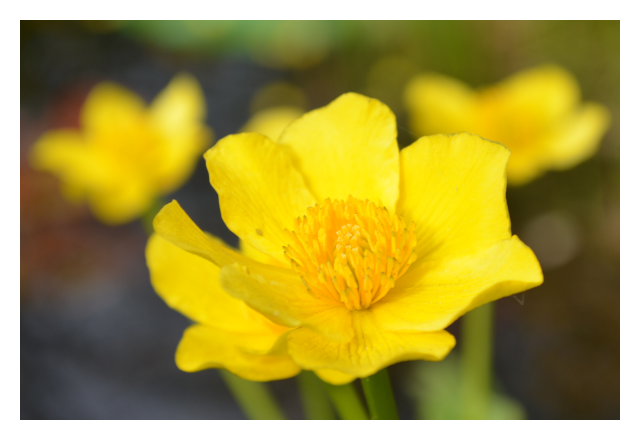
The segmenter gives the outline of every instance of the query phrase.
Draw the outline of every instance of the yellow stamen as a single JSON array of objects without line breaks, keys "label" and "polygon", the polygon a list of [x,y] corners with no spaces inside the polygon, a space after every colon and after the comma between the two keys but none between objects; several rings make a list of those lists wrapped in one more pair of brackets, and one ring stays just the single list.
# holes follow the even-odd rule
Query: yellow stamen
[{"label": "yellow stamen", "polygon": [[387,211],[380,202],[376,204],[368,200],[361,200],[349,196],[347,200],[328,200],[307,209],[307,214],[295,220],[293,232],[287,231],[291,243],[284,247],[286,256],[294,269],[299,272],[308,291],[316,297],[341,302],[350,310],[365,309],[386,295],[398,279],[416,259],[415,247],[416,241],[414,223],[407,226],[402,218]]}]

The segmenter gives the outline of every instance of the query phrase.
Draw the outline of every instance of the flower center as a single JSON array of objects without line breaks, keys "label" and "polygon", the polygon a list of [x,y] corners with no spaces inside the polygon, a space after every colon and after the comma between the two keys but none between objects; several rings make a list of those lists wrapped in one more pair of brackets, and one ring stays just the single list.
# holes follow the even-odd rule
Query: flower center
[{"label": "flower center", "polygon": [[376,204],[368,200],[361,200],[349,196],[347,200],[328,200],[307,209],[307,215],[296,219],[293,231],[286,231],[290,238],[290,244],[284,247],[286,258],[290,260],[293,268],[297,270],[309,292],[316,297],[340,301],[350,310],[365,309],[386,295],[397,279],[403,275],[416,258],[415,246],[416,242],[414,223],[407,226],[402,218],[387,211],[380,202]]}]

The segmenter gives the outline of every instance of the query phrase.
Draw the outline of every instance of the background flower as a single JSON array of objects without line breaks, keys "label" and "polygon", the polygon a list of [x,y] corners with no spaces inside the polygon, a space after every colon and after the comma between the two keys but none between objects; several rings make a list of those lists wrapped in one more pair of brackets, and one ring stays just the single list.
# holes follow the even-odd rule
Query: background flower
[{"label": "background flower", "polygon": [[416,75],[407,86],[405,98],[409,110],[411,126],[417,136],[440,133],[453,133],[467,131],[504,144],[513,152],[507,168],[508,181],[513,184],[525,184],[549,169],[563,170],[572,167],[594,154],[609,124],[609,114],[606,108],[596,103],[581,104],[578,83],[570,73],[558,66],[546,65],[517,73],[495,85],[483,88],[476,92],[464,83],[453,78],[433,73]]},{"label": "background flower", "polygon": [[127,222],[144,214],[159,197],[177,189],[192,173],[196,160],[212,138],[212,132],[203,124],[206,106],[199,85],[193,77],[183,74],[172,80],[147,109],[143,101],[133,93],[113,83],[102,83],[92,89],[82,108],[80,130],[65,129],[46,132],[35,144],[32,154],[32,163],[35,168],[52,172],[60,177],[64,194],[71,200],[87,200],[95,216],[105,223],[114,224]]}]

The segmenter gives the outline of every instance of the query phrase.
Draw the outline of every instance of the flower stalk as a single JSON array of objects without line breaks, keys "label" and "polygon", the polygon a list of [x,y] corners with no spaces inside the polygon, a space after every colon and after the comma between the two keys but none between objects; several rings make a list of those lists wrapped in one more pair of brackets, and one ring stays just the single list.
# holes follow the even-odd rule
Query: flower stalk
[{"label": "flower stalk", "polygon": [[323,382],[312,371],[303,371],[297,376],[298,386],[300,390],[302,402],[307,420],[331,420],[336,418],[328,395],[323,386]]},{"label": "flower stalk", "polygon": [[249,419],[258,420],[284,420],[285,417],[277,402],[267,387],[264,383],[250,381],[239,377],[226,370],[220,370],[221,376],[238,404]]},{"label": "flower stalk", "polygon": [[326,383],[324,383],[325,388],[335,408],[341,419],[346,420],[368,420],[369,418],[366,410],[352,382],[345,385],[333,385]]},{"label": "flower stalk", "polygon": [[395,402],[391,386],[386,368],[379,371],[373,375],[362,379],[362,383],[365,396],[371,415],[371,419],[376,420],[397,420],[398,416]]},{"label": "flower stalk", "polygon": [[462,373],[461,388],[463,407],[463,418],[475,420],[487,418],[491,395],[492,379],[493,333],[494,303],[488,303],[464,315],[462,319],[461,331],[462,347],[462,356],[461,367]]}]

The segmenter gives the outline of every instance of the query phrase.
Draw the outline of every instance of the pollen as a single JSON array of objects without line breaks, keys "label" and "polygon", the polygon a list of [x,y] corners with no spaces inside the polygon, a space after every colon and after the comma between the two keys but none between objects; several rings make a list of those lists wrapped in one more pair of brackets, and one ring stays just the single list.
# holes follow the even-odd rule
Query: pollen
[{"label": "pollen", "polygon": [[402,217],[390,213],[382,204],[350,197],[345,200],[328,200],[307,209],[307,214],[295,220],[293,231],[285,230],[290,239],[290,244],[284,247],[286,257],[301,277],[310,294],[332,302],[340,301],[348,310],[363,310],[384,297],[416,259],[415,224],[406,225]]}]

